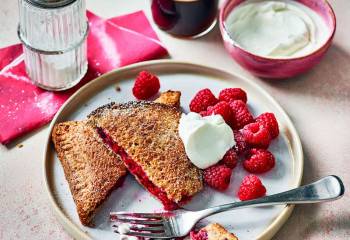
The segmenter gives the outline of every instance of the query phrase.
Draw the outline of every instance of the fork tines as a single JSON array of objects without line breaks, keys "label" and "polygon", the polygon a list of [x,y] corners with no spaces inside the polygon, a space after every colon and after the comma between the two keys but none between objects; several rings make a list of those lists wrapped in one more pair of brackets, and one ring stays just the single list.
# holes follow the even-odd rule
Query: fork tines
[{"label": "fork tines", "polygon": [[[158,238],[167,238],[167,232],[165,227],[163,218],[160,214],[148,213],[134,213],[120,212],[110,213],[110,220],[113,222],[112,227],[114,228],[114,232],[125,235],[145,237]],[[127,224],[129,230],[125,232],[119,232],[119,227],[123,224]]]}]

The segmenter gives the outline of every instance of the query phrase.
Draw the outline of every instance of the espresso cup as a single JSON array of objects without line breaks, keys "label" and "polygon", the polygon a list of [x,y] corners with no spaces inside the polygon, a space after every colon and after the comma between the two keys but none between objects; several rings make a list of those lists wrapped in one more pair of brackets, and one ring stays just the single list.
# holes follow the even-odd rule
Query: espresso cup
[{"label": "espresso cup", "polygon": [[218,6],[218,0],[151,0],[151,8],[153,19],[159,28],[170,34],[181,37],[199,37],[210,31],[216,23],[216,18]]}]

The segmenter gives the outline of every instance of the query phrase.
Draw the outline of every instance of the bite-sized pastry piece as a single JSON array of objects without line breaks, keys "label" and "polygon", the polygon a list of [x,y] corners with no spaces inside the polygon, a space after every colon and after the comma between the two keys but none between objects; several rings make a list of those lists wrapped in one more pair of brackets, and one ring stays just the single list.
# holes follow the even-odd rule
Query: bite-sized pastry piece
[{"label": "bite-sized pastry piece", "polygon": [[219,224],[218,223],[214,223],[208,225],[197,232],[192,231],[190,234],[190,239],[193,240],[238,240],[238,238],[233,234],[229,232],[223,227]]},{"label": "bite-sized pastry piece", "polygon": [[153,102],[161,103],[172,106],[178,108],[180,107],[180,101],[181,93],[180,91],[176,91],[168,90],[168,91],[161,93],[161,95]]},{"label": "bite-sized pastry piece", "polygon": [[124,162],[128,169],[145,188],[162,202],[165,208],[169,210],[178,208],[178,204],[188,201],[192,196],[201,190],[203,186],[201,173],[189,160],[185,152],[184,146],[178,134],[178,126],[181,115],[181,111],[173,107],[163,104],[143,101],[141,102],[132,102],[121,104],[112,103],[101,107],[96,110],[89,115],[89,120],[91,124],[99,129],[100,135],[113,151],[119,154]]},{"label": "bite-sized pastry piece", "polygon": [[69,121],[55,125],[52,134],[52,139],[59,159],[63,167],[64,173],[74,200],[80,220],[83,225],[92,226],[92,219],[97,209],[106,199],[112,190],[121,185],[126,173],[126,169],[123,163],[117,155],[107,148],[98,135],[95,129],[88,125],[83,121]]}]

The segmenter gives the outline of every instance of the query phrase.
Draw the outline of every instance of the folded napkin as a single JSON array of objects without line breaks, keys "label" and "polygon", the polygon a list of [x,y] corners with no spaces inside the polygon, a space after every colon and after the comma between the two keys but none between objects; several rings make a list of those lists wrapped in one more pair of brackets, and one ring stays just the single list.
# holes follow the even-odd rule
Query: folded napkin
[{"label": "folded napkin", "polygon": [[167,54],[167,51],[156,35],[142,10],[134,13],[106,20],[99,17],[90,12],[87,12],[90,28],[88,39],[88,63],[89,67],[86,75],[78,85],[72,89],[62,92],[52,92],[41,89],[32,84],[25,71],[25,67],[23,59],[23,53],[21,44],[14,45],[6,48],[0,49],[0,143],[7,144],[12,140],[44,125],[50,121],[61,106],[71,94],[75,92],[80,86],[102,74],[118,67],[141,61],[159,58]]}]

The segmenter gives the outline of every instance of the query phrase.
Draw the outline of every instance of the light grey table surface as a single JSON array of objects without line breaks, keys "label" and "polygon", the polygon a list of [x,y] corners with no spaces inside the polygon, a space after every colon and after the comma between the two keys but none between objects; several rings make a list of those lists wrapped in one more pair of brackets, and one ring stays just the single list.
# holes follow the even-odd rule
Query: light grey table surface
[{"label": "light grey table surface", "polygon": [[[204,37],[196,40],[184,40],[171,37],[155,28],[161,40],[167,47],[173,59],[189,61],[204,64],[242,75],[258,83],[270,92],[289,114],[300,134],[304,149],[305,157],[305,165],[303,182],[307,183],[325,175],[334,174],[341,176],[346,186],[350,186],[350,29],[350,0],[331,0],[337,16],[338,24],[337,31],[333,45],[322,62],[310,72],[299,77],[280,81],[268,81],[255,78],[236,64],[224,50],[217,27],[210,33]],[[43,184],[42,165],[42,157],[44,149],[44,140],[48,133],[48,128],[44,127],[20,139],[6,148],[0,145],[0,240],[15,239],[71,239],[56,220],[51,211]],[[274,239],[292,240],[299,239],[308,239],[312,240],[329,239],[337,240],[344,239],[350,239],[350,204],[349,193],[340,201],[319,205],[313,205],[297,206],[289,220],[277,234]],[[140,0],[103,0],[97,1],[87,0],[87,7],[98,15],[106,18],[142,9],[148,9],[148,3]],[[13,0],[0,0],[0,48],[18,42],[16,34],[16,28],[18,20],[17,1]],[[16,144],[23,144],[22,149]]]}]

